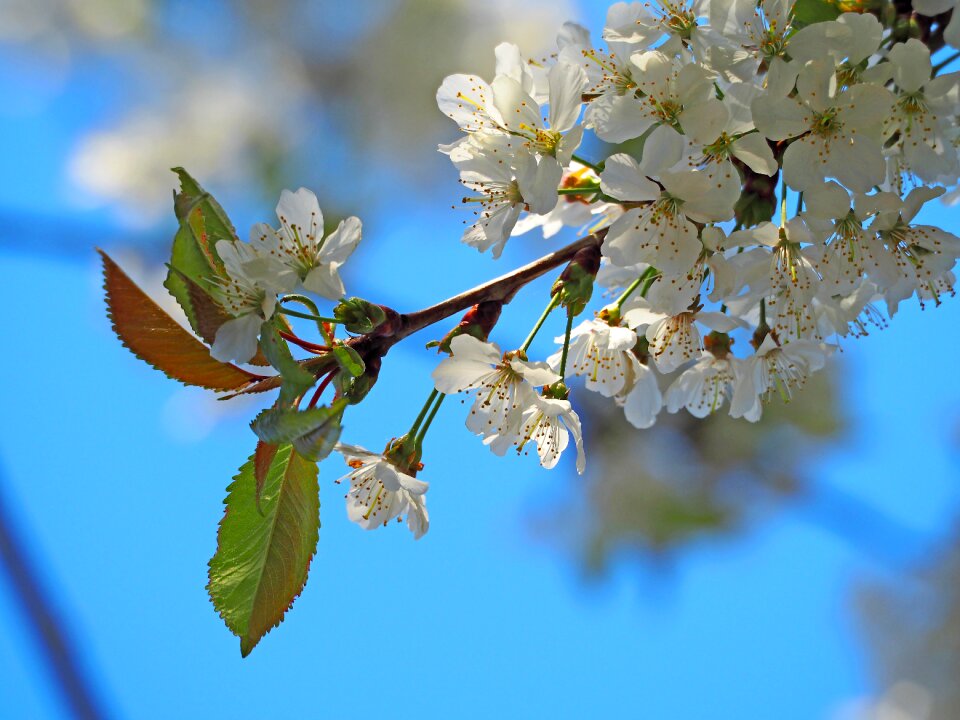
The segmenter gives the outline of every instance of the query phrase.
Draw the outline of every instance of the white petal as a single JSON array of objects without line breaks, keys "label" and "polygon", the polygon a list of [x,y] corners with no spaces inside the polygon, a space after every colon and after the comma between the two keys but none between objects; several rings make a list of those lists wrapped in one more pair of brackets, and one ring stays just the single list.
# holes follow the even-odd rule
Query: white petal
[{"label": "white petal", "polygon": [[338,274],[338,264],[326,264],[315,267],[309,271],[303,282],[303,287],[307,290],[328,299],[335,300],[342,298],[345,293],[345,288]]},{"label": "white petal", "polygon": [[749,167],[755,172],[763,175],[772,176],[777,172],[778,166],[772,151],[763,135],[756,132],[742,136],[732,144],[732,152],[735,157]]},{"label": "white petal", "polygon": [[608,158],[600,175],[602,192],[621,200],[636,201],[652,200],[660,197],[660,188],[653,182],[646,177],[636,160],[627,154],[615,154]]},{"label": "white petal", "polygon": [[578,65],[558,63],[550,71],[548,76],[549,86],[549,103],[548,116],[550,127],[554,131],[565,132],[573,127],[579,117],[582,101],[582,93],[588,79],[583,68]]},{"label": "white petal", "polygon": [[213,358],[222,362],[247,362],[256,354],[259,334],[263,319],[253,313],[250,313],[231,319],[224,323],[218,328],[210,353]]}]

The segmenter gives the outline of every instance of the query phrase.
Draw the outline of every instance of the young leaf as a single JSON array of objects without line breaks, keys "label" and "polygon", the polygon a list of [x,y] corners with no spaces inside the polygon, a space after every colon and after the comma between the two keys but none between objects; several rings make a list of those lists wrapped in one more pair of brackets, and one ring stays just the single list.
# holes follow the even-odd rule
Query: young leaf
[{"label": "young leaf", "polygon": [[208,592],[215,607],[229,629],[241,639],[241,656],[247,656],[265,634],[281,622],[285,613],[303,589],[318,539],[319,525],[319,494],[317,466],[297,454],[289,444],[279,447],[271,462],[264,481],[259,513],[256,500],[255,461],[253,457],[245,463],[229,487],[224,515],[219,526],[217,550],[209,564]]},{"label": "young leaf", "polygon": [[211,281],[222,269],[222,262],[216,252],[216,242],[221,239],[236,241],[236,233],[221,206],[182,168],[173,168],[180,180],[180,192],[174,194],[174,210],[181,224],[174,238],[170,263],[171,268],[164,285],[182,307],[194,330],[202,336],[198,323],[197,312],[193,305],[184,276],[199,284],[207,292],[213,287]]},{"label": "young leaf", "polygon": [[219,362],[211,357],[207,348],[174,320],[134,283],[106,253],[100,251],[103,263],[107,307],[114,331],[124,345],[138,357],[170,377],[183,383],[220,391],[236,390],[264,377],[246,371],[231,364]]}]

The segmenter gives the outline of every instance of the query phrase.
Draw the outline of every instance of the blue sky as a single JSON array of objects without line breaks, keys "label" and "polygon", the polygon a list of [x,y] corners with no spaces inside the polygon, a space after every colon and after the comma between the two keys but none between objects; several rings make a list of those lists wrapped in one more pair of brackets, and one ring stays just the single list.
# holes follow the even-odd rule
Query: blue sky
[{"label": "blue sky", "polygon": [[[662,578],[623,563],[602,584],[584,584],[571,558],[530,538],[530,513],[570,491],[570,466],[544,473],[529,459],[497,459],[463,429],[464,407],[448,401],[427,439],[425,479],[430,480],[431,531],[418,543],[400,526],[366,534],[346,521],[336,458],[321,466],[321,537],[307,589],[285,621],[245,661],[203,591],[225,487],[254,446],[247,407],[219,422],[201,442],[185,442],[173,426],[197,422],[195,396],[133,358],[113,337],[103,311],[96,258],[90,246],[59,252],[70,241],[30,230],[23,233],[0,233],[0,260],[10,340],[0,358],[6,398],[0,424],[0,454],[7,495],[54,599],[84,653],[89,674],[116,718],[325,716],[455,717],[726,717],[829,718],[840,703],[873,690],[862,636],[851,613],[849,591],[855,579],[889,572],[887,563],[913,560],[952,523],[957,504],[955,456],[958,386],[954,380],[959,303],[921,310],[909,302],[887,330],[848,344],[841,356],[843,397],[856,431],[843,449],[809,461],[822,484],[840,488],[915,533],[915,541],[869,556],[809,520],[803,507],[775,515],[738,539],[694,547]],[[461,217],[446,208],[458,191],[451,175],[448,193],[397,215],[365,217],[365,243],[346,274],[348,287],[377,300],[377,288],[402,310],[419,308],[518,264],[548,245],[535,238],[512,244],[497,264],[456,243]],[[121,233],[106,213],[75,211],[64,178],[64,157],[78,135],[114,110],[115,98],[100,91],[103,67],[77,67],[70,83],[45,101],[0,109],[0,134],[18,139],[5,152],[9,178],[0,191],[0,212],[7,218],[46,218],[111,244]],[[429,373],[436,359],[422,348],[428,332],[391,351],[376,391],[347,421],[346,440],[376,448],[408,426],[430,388]],[[0,717],[59,718],[63,713],[4,578],[0,573]],[[505,312],[497,339],[505,346],[519,341],[543,307],[549,280],[526,289]],[[32,76],[22,57],[0,54],[2,95],[33,92]],[[238,227],[271,216],[266,204],[234,211]],[[927,218],[956,229],[955,211],[937,206]],[[586,18],[598,29],[602,14],[591,5]]]}]

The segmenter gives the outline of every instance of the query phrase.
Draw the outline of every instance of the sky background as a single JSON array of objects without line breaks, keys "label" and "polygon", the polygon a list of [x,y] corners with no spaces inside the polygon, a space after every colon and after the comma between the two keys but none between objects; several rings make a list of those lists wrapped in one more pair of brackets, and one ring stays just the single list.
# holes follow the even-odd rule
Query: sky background
[{"label": "sky background", "polygon": [[[761,519],[736,536],[694,543],[663,569],[623,558],[600,580],[586,580],[574,554],[534,532],[531,519],[577,494],[571,458],[549,473],[529,458],[495,458],[463,428],[465,407],[447,402],[427,438],[422,478],[430,482],[431,531],[419,543],[401,526],[366,533],[346,520],[338,457],[321,465],[321,533],[307,588],[283,623],[246,660],[212,609],[204,589],[225,487],[256,444],[247,424],[257,406],[220,407],[137,361],[113,336],[105,317],[95,245],[102,245],[149,285],[175,224],[171,213],[153,216],[149,190],[138,200],[111,195],[108,179],[123,172],[118,156],[89,151],[90,137],[116,129],[130,107],[160,102],[138,83],[142,55],[130,66],[116,61],[135,39],[64,33],[62,53],[51,35],[0,38],[0,128],[8,177],[0,188],[0,265],[8,338],[0,358],[6,408],[0,419],[0,488],[52,601],[82,653],[84,669],[110,717],[505,717],[850,718],[858,701],[884,696],[852,599],[858,581],[897,578],[952,532],[958,505],[956,457],[960,304],[950,298],[939,308],[906,303],[888,329],[846,344],[838,357],[840,404],[851,425],[847,438],[805,467],[815,487],[844,493],[886,517],[901,531],[865,547],[826,527],[815,508],[803,501]],[[348,291],[407,311],[423,307],[549,251],[552,245],[532,235],[512,241],[497,263],[458,243],[463,215],[449,207],[461,195],[452,168],[436,183],[404,182],[410,161],[370,148],[353,163],[328,116],[342,111],[334,107],[287,150],[299,172],[279,171],[280,186],[306,185],[364,220],[364,241],[344,273]],[[444,330],[422,333],[391,351],[374,393],[346,418],[344,440],[376,449],[408,427],[430,389],[435,356],[422,347]],[[4,573],[0,577],[0,718],[68,718]],[[146,8],[160,29],[184,42],[214,36],[204,55],[229,59],[252,38],[216,35],[236,10],[222,2],[191,17],[179,2]],[[254,221],[272,221],[274,200],[242,180],[218,182],[230,169],[195,174],[223,202],[241,233]],[[525,289],[505,311],[495,339],[503,346],[518,345],[545,303],[550,277]],[[345,42],[378,20],[379,4],[361,2],[356,16],[330,5],[314,23]],[[606,4],[581,2],[567,9],[599,35]],[[537,3],[520,3],[550,36],[564,19]],[[193,168],[193,136],[157,162]],[[956,210],[937,204],[925,219],[957,231]],[[561,320],[554,318],[533,349],[545,355]],[[442,125],[428,144],[451,140],[454,128]],[[410,100],[435,113],[432,92]],[[389,106],[367,123],[392,123]],[[153,178],[169,196],[173,174]],[[242,106],[226,123],[245,124]],[[406,41],[429,46],[430,35]]]}]

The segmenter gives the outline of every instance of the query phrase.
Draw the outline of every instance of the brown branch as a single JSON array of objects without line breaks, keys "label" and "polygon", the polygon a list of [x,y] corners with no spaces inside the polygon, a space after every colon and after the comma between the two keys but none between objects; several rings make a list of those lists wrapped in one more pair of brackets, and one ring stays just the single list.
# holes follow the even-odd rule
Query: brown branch
[{"label": "brown branch", "polygon": [[401,316],[401,327],[389,337],[396,342],[426,327],[484,301],[497,301],[507,304],[522,287],[551,270],[570,260],[580,250],[591,245],[599,245],[606,233],[606,228],[580,239],[550,254],[497,278],[422,310]]}]

